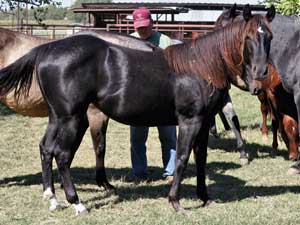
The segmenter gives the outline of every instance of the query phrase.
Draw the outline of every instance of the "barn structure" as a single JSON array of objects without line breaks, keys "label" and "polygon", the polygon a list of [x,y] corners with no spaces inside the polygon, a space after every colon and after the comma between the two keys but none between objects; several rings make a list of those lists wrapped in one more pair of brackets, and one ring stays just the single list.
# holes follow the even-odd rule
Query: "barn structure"
[{"label": "barn structure", "polygon": [[[115,31],[128,34],[134,31],[131,15],[134,10],[139,7],[147,7],[151,11],[154,22],[154,28],[174,38],[183,39],[193,38],[195,36],[201,35],[206,33],[213,29],[215,20],[224,8],[229,8],[234,4],[230,3],[187,3],[168,1],[163,2],[159,1],[154,3],[148,2],[135,3],[131,2],[105,3],[84,3],[79,7],[71,9],[75,13],[83,13],[86,15],[84,25],[103,30],[111,31]],[[251,5],[252,10],[257,11],[265,11],[265,6],[263,5],[253,4],[255,5]],[[242,9],[244,5],[240,4],[236,4],[238,9]]]}]

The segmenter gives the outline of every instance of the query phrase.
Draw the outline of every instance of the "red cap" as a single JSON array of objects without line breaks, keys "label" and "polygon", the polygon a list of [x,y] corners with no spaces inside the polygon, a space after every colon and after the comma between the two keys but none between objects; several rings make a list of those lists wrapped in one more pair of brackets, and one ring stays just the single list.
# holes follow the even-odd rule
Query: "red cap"
[{"label": "red cap", "polygon": [[150,26],[151,22],[151,15],[150,11],[146,8],[144,7],[142,7],[135,10],[132,15],[133,17],[134,24],[134,28],[136,29],[140,27],[146,27]]}]

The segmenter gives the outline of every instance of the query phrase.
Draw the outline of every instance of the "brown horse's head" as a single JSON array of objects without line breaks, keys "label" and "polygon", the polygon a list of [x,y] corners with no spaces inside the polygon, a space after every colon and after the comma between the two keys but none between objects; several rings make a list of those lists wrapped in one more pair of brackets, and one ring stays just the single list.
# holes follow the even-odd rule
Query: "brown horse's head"
[{"label": "brown horse's head", "polygon": [[244,10],[242,19],[234,22],[225,27],[220,28],[210,33],[185,44],[176,46],[171,46],[165,50],[166,57],[171,67],[179,74],[192,74],[203,78],[214,85],[218,88],[225,88],[229,81],[244,90],[253,90],[252,81],[261,79],[267,72],[267,62],[272,34],[269,23],[275,15],[274,7],[266,16],[258,15],[252,15],[248,4]]},{"label": "brown horse's head", "polygon": [[236,10],[236,4],[231,9],[224,11],[217,20],[216,25],[216,30],[222,27],[242,20],[246,21],[244,36],[243,51],[243,56],[244,70],[240,77],[236,77],[237,79],[236,81],[238,86],[244,81],[247,87],[252,94],[256,94],[257,90],[257,81],[262,80],[266,78],[268,74],[268,58],[270,49],[270,45],[272,37],[272,32],[269,24],[273,19],[275,15],[275,8],[272,6],[267,12],[266,16],[258,15],[253,15],[249,9],[248,5],[245,6],[243,12]]}]

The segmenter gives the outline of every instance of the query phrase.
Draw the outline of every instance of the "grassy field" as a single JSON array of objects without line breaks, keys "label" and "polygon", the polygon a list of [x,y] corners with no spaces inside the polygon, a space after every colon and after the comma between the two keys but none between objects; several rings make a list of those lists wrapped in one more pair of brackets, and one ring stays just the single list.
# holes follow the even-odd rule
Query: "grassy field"
[{"label": "grassy field", "polygon": [[[247,148],[250,152],[251,161],[249,165],[241,167],[239,163],[239,155],[235,150],[236,143],[232,132],[225,132],[218,120],[218,126],[221,136],[220,140],[210,137],[208,154],[207,177],[208,190],[211,197],[219,202],[207,208],[201,208],[201,202],[196,199],[195,192],[195,166],[192,156],[190,160],[181,189],[181,205],[187,209],[187,215],[175,213],[167,201],[169,186],[166,181],[161,179],[161,154],[156,129],[151,129],[148,141],[148,158],[153,182],[149,183],[134,184],[125,182],[124,177],[129,174],[131,168],[129,146],[129,130],[127,126],[111,121],[108,128],[106,165],[109,178],[112,184],[116,186],[116,193],[110,193],[98,188],[94,179],[94,157],[91,140],[88,131],[75,157],[72,167],[72,175],[80,197],[82,201],[88,208],[90,213],[84,216],[76,217],[72,207],[56,212],[49,212],[47,202],[42,201],[42,183],[38,144],[44,132],[47,122],[47,118],[29,118],[14,114],[1,105],[0,112],[0,163],[1,167],[0,178],[0,224],[6,225],[61,224],[68,225],[81,224],[108,224],[112,225],[127,224],[187,224],[232,225],[291,224],[295,225],[300,224],[300,181],[299,176],[287,175],[287,170],[292,163],[287,160],[287,152],[284,144],[280,143],[278,154],[275,158],[271,156],[271,134],[267,143],[263,144],[259,130],[260,122],[259,104],[257,98],[233,88],[231,92],[235,107],[242,126],[242,134],[247,143]],[[55,186],[59,202],[66,203],[63,191],[59,186],[56,167],[55,168],[56,181]]]}]

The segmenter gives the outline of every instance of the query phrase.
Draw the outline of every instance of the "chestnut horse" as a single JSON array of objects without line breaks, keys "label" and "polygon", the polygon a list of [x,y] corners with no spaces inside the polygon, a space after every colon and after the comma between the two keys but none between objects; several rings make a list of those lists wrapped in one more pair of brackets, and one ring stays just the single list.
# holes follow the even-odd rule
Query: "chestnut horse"
[{"label": "chestnut horse", "polygon": [[261,81],[261,88],[266,94],[267,100],[271,110],[273,121],[272,119],[273,137],[273,148],[276,149],[278,145],[277,142],[277,129],[279,128],[283,139],[289,151],[289,159],[296,160],[299,158],[299,153],[298,149],[299,143],[299,134],[297,120],[297,111],[296,106],[293,99],[293,95],[290,94],[284,90],[280,77],[277,70],[269,63],[269,74],[267,78],[263,81]]},{"label": "chestnut horse", "polygon": [[86,114],[90,102],[110,117],[122,123],[138,126],[179,125],[179,131],[176,155],[176,165],[173,182],[169,194],[169,201],[177,212],[183,210],[179,203],[179,188],[192,148],[194,149],[197,172],[197,196],[207,205],[211,204],[205,181],[205,169],[207,153],[207,146],[210,120],[218,111],[231,82],[238,85],[238,75],[248,87],[252,94],[255,89],[253,81],[267,72],[267,64],[272,34],[269,23],[275,15],[274,6],[268,11],[267,16],[257,15],[252,15],[248,4],[244,10],[244,19],[188,43],[171,46],[164,50],[157,49],[146,51],[136,50],[113,44],[90,35],[80,35],[67,38],[39,46],[35,48],[12,64],[0,70],[0,94],[4,95],[14,89],[16,97],[21,93],[28,92],[35,71],[44,99],[49,109],[49,122],[45,135],[40,143],[44,193],[50,197],[50,202],[57,204],[53,182],[52,165],[53,158],[55,158],[68,202],[73,205],[77,214],[86,212],[86,208],[80,201],[71,178],[70,165],[77,149],[88,126]]}]

